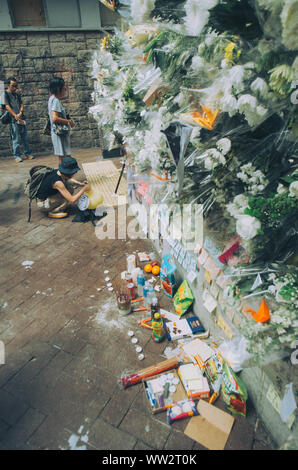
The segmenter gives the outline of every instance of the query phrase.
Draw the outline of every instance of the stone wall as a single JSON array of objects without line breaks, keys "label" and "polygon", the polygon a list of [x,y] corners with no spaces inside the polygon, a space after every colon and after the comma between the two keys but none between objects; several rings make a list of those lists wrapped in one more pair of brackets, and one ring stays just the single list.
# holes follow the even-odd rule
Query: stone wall
[{"label": "stone wall", "polygon": [[[89,70],[90,58],[93,51],[98,48],[102,33],[98,31],[78,32],[26,32],[0,33],[0,80],[4,80],[9,76],[15,76],[19,82],[19,88],[21,89],[28,134],[32,153],[36,155],[48,153],[52,153],[52,144],[50,136],[44,136],[41,131],[45,123],[45,115],[49,96],[48,85],[53,75],[62,76],[68,85],[68,92],[62,103],[77,124],[71,135],[71,147],[87,148],[100,146],[98,127],[92,116],[88,114],[88,109],[92,104],[91,93],[93,89],[93,81],[90,76]],[[0,157],[12,156],[9,132],[9,126],[0,125]]]}]

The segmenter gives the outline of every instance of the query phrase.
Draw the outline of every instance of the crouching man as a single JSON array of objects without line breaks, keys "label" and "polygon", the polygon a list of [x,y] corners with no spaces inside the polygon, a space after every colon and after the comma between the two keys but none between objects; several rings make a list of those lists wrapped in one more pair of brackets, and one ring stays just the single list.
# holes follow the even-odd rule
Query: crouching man
[{"label": "crouching man", "polygon": [[[37,205],[52,218],[62,218],[67,217],[71,205],[77,202],[84,192],[90,191],[90,185],[86,182],[80,182],[72,177],[81,169],[78,166],[76,159],[69,157],[64,157],[61,162],[58,169],[55,169],[45,176],[37,192]],[[81,187],[78,192],[74,195],[74,188],[72,184],[75,184]]]}]

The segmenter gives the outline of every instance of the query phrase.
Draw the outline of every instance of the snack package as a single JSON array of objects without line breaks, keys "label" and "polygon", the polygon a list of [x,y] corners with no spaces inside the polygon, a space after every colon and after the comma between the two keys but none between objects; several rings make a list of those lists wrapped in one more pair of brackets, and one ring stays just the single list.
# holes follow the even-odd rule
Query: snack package
[{"label": "snack package", "polygon": [[213,392],[213,393],[209,401],[210,405],[211,404],[218,398],[220,390],[222,383],[222,362],[215,356],[211,358],[205,363],[205,371],[204,371],[206,375]]},{"label": "snack package", "polygon": [[223,361],[222,366],[222,381],[221,394],[224,402],[229,410],[233,413],[239,414],[245,417],[246,415],[246,409],[247,391],[245,386],[241,379],[237,377],[233,370],[227,363],[224,359]]},{"label": "snack package", "polygon": [[195,403],[193,400],[187,399],[188,400],[183,400],[172,404],[168,409],[167,411],[167,415],[168,423],[171,424],[175,421],[178,420],[189,417],[196,416],[199,414],[196,407]]},{"label": "snack package", "polygon": [[160,276],[161,284],[162,289],[167,296],[172,298],[174,294],[176,283],[175,276],[175,272],[177,268],[170,254],[163,256],[160,272]]},{"label": "snack package", "polygon": [[186,280],[184,280],[178,289],[175,295],[174,296],[174,306],[177,314],[180,316],[187,312],[187,311],[192,304],[194,299],[194,297],[190,288]]}]

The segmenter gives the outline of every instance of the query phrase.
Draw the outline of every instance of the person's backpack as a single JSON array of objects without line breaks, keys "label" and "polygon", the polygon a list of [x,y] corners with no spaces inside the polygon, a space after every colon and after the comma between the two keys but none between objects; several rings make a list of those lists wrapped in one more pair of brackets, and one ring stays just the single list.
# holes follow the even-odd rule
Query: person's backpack
[{"label": "person's backpack", "polygon": [[29,198],[28,222],[30,222],[31,216],[31,203],[34,198],[36,199],[38,191],[45,177],[46,176],[53,171],[53,168],[48,167],[44,165],[39,165],[31,168],[30,173],[29,171],[30,176],[25,184],[24,193]]},{"label": "person's backpack", "polygon": [[11,121],[11,116],[9,112],[6,109],[5,105],[1,105],[0,114],[0,120],[3,125],[6,125],[10,123]]}]

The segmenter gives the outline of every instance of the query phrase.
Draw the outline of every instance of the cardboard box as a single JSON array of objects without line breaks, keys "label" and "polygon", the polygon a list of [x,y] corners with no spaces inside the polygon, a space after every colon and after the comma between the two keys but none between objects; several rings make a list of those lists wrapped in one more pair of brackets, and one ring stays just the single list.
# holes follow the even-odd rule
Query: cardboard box
[{"label": "cardboard box", "polygon": [[185,429],[184,433],[191,438],[210,450],[222,450],[224,449],[232,428],[235,419],[229,414],[202,400],[200,400],[197,405],[197,409],[200,415],[192,418]]},{"label": "cardboard box", "polygon": [[185,319],[178,319],[175,321],[165,323],[166,333],[167,331],[167,337],[169,341],[174,340],[180,339],[186,337],[190,337],[199,333],[205,333],[205,329],[201,324],[197,316],[193,316],[193,317]]},{"label": "cardboard box", "polygon": [[181,383],[177,373],[175,370],[164,372],[160,374],[152,376],[142,380],[143,385],[146,396],[147,396],[150,409],[153,414],[159,413],[167,410],[168,407],[166,403],[161,407],[158,398],[158,394],[155,394],[154,397],[158,406],[157,407],[153,406],[151,401],[148,395],[147,390],[148,382],[157,379],[162,376],[171,373],[174,377],[174,378],[179,380],[178,384],[176,385],[176,389],[174,393],[169,392],[169,397],[172,403],[187,399],[187,397],[183,387]]}]

